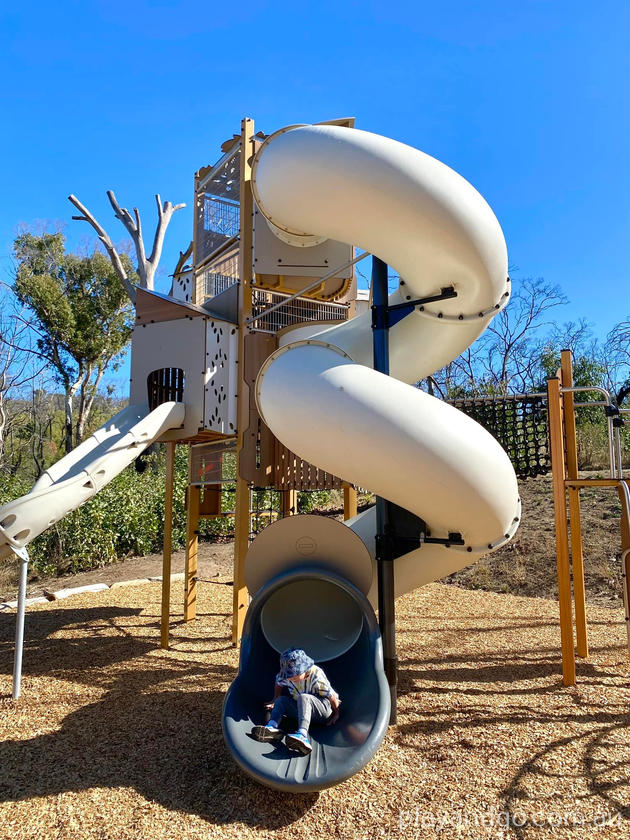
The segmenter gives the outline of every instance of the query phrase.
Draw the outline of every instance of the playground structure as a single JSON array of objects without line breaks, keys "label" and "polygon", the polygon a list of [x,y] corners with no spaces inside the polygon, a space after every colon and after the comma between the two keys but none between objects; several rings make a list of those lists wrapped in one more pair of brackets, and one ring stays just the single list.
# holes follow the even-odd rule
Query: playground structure
[{"label": "playground structure", "polygon": [[[563,350],[561,356],[561,366],[555,377],[548,381],[548,414],[554,496],[554,502],[563,684],[573,686],[576,682],[576,655],[581,658],[588,658],[588,650],[583,553],[580,512],[580,490],[596,486],[617,489],[621,505],[621,544],[622,588],[629,653],[630,649],[630,492],[627,479],[623,479],[620,433],[624,414],[630,413],[630,409],[622,409],[612,403],[609,393],[603,388],[592,386],[574,387],[571,351]],[[595,406],[603,408],[607,417],[610,475],[606,478],[579,478],[575,409]],[[577,402],[574,395],[594,391],[601,398],[597,401]],[[573,611],[575,615],[575,639],[573,628]]]},{"label": "playground structure", "polygon": [[[162,644],[168,646],[174,446],[190,446],[184,618],[195,618],[198,519],[220,516],[225,455],[235,454],[235,538],[233,639],[241,644],[240,672],[226,695],[223,725],[227,745],[242,768],[264,784],[290,791],[317,790],[348,778],[371,758],[396,715],[395,597],[457,570],[505,544],[519,528],[520,502],[513,466],[497,441],[464,413],[410,386],[465,351],[510,298],[505,242],[498,221],[480,194],[453,170],[413,148],[354,128],[352,119],[284,128],[269,136],[254,133],[253,120],[245,119],[218,163],[195,174],[194,242],[177,267],[170,296],[138,289],[132,349],[130,405],[43,477],[28,495],[0,509],[0,544],[23,558],[16,647],[21,650],[28,541],[93,495],[155,439],[165,443],[167,449]],[[344,702],[339,724],[313,732],[314,751],[307,759],[248,737],[271,693],[278,652],[290,644],[305,647],[325,667]],[[315,516],[294,516],[298,490],[344,488],[346,523]],[[282,494],[282,514],[251,542],[251,488],[273,488]],[[373,254],[372,310],[362,312],[352,265]],[[376,492],[377,506],[356,515],[356,486]],[[396,291],[388,296],[387,264],[400,276]]]}]

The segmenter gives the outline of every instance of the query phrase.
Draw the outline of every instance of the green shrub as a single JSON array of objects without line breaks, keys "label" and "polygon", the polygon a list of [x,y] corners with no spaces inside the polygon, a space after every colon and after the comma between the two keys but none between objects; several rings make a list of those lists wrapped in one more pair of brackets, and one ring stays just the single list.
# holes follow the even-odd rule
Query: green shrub
[{"label": "green shrub", "polygon": [[[126,469],[92,499],[51,527],[30,544],[29,549],[33,567],[48,576],[81,571],[104,566],[122,557],[161,552],[163,543],[164,519],[165,459],[163,450],[148,457],[148,468],[139,475],[132,465]],[[181,547],[185,544],[186,526],[185,493],[188,479],[188,447],[176,447],[173,513],[173,547]],[[198,531],[202,539],[214,540],[234,535],[234,516],[201,520]],[[17,476],[0,482],[0,506],[30,491],[30,485]],[[253,492],[252,507],[264,511],[280,511],[281,494],[270,490],[258,490]],[[304,513],[329,503],[331,493],[322,491],[298,493],[298,511]],[[222,511],[233,511],[235,504],[234,484],[226,484],[222,494]],[[234,476],[235,468],[233,456],[231,462],[228,457],[224,466],[224,478]],[[269,522],[269,516],[261,516],[255,527],[258,531]]]}]

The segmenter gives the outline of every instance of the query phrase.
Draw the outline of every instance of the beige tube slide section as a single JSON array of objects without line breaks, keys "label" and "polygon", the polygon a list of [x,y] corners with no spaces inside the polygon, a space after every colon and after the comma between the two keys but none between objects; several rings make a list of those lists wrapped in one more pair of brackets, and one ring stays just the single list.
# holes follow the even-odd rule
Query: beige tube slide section
[{"label": "beige tube slide section", "polygon": [[0,558],[8,555],[14,548],[21,549],[50,526],[91,498],[125,468],[148,446],[166,431],[180,426],[184,422],[185,407],[182,403],[167,402],[150,411],[147,405],[136,405],[125,408],[106,423],[78,447],[56,463],[39,478],[30,493],[0,508]]},{"label": "beige tube slide section", "polygon": [[[464,546],[427,545],[395,561],[397,595],[463,567],[508,541],[518,528],[520,505],[516,476],[507,455],[491,435],[464,414],[408,384],[429,375],[465,351],[509,299],[506,246],[500,226],[485,200],[467,181],[445,165],[415,149],[392,140],[354,129],[323,125],[290,127],[270,136],[255,156],[253,172],[254,191],[260,210],[277,227],[293,237],[324,236],[359,246],[386,261],[401,276],[401,284],[390,298],[390,304],[436,295],[445,287],[454,287],[457,297],[414,312],[390,330],[390,377],[372,370],[372,322],[368,314],[282,346],[263,364],[256,387],[259,409],[269,427],[286,446],[317,466],[393,501],[424,519],[433,537],[447,538],[450,532],[462,533]],[[373,553],[376,513],[371,509],[348,523]],[[374,583],[369,597],[375,601]]]}]

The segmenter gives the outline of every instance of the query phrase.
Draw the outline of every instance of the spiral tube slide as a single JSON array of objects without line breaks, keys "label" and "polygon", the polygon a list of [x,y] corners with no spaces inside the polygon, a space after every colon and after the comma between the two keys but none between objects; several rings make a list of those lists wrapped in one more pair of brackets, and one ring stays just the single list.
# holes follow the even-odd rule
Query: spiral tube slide
[{"label": "spiral tube slide", "polygon": [[[491,435],[460,411],[409,385],[452,361],[476,339],[509,298],[506,245],[499,223],[483,197],[455,171],[416,149],[384,137],[354,129],[325,125],[289,127],[270,136],[255,156],[252,178],[259,208],[273,225],[294,237],[324,236],[359,246],[386,261],[402,278],[389,303],[393,305],[438,294],[444,287],[453,287],[458,297],[419,308],[390,329],[390,376],[372,370],[372,333],[369,313],[277,349],[262,367],[256,384],[259,412],[280,441],[304,459],[359,486],[366,487],[424,519],[433,537],[447,538],[452,531],[462,534],[464,546],[425,545],[395,561],[396,594],[401,594],[465,566],[509,540],[518,528],[520,505],[516,476],[506,453]],[[372,551],[376,526],[373,508],[348,523]],[[376,603],[375,583],[368,597]]]},{"label": "spiral tube slide", "polygon": [[[252,181],[257,204],[280,239],[305,247],[329,237],[362,247],[393,266],[402,279],[389,304],[431,297],[452,286],[458,296],[414,311],[390,330],[390,376],[372,370],[372,325],[369,314],[327,329],[303,327],[285,335],[284,344],[262,365],[255,388],[259,411],[275,435],[302,458],[400,505],[425,520],[432,537],[462,536],[464,545],[426,544],[394,561],[395,592],[397,596],[463,567],[509,540],[518,526],[520,507],[516,477],[507,455],[493,437],[464,414],[410,385],[443,366],[468,347],[509,299],[506,246],[498,222],[482,197],[454,171],[419,151],[386,138],[353,129],[327,125],[290,127],[268,137],[253,163]],[[268,526],[254,541],[247,554],[245,576],[252,599],[243,632],[239,674],[226,696],[223,717],[225,739],[239,766],[268,786],[296,792],[320,789],[349,777],[367,762],[383,740],[389,716],[389,688],[383,672],[381,641],[373,610],[378,601],[374,557],[376,521],[374,507],[345,524],[318,516],[288,517]],[[283,746],[256,743],[249,734],[253,723],[260,723],[281,649],[294,645],[306,648],[325,668],[344,700],[338,725],[311,729],[313,753],[307,757],[291,756]]]}]

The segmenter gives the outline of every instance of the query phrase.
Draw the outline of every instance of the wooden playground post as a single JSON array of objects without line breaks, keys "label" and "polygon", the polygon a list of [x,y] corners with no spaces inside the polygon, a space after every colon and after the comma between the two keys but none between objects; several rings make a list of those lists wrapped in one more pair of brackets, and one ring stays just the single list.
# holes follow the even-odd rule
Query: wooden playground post
[{"label": "wooden playground post", "polygon": [[563,682],[565,686],[574,685],[576,681],[575,656],[573,633],[570,569],[565,484],[566,475],[565,466],[561,387],[560,378],[548,379],[548,405],[554,501],[558,583],[558,591],[560,619]]},{"label": "wooden playground post", "polygon": [[298,491],[290,489],[282,491],[282,516],[284,517],[298,514]]},{"label": "wooden playground post", "polygon": [[172,541],[174,475],[175,442],[166,442],[165,499],[162,581],[161,621],[161,646],[164,650],[169,648],[171,573]]},{"label": "wooden playground post", "polygon": [[[580,491],[578,487],[568,486],[571,559],[571,565],[573,576],[573,593],[575,608],[576,640],[577,656],[588,657],[588,649],[583,551],[581,529]],[[576,424],[573,393],[565,390],[562,395],[563,407],[564,430],[566,443],[567,469],[568,481],[578,479],[578,460]],[[573,387],[573,374],[572,355],[570,350],[563,350],[561,354],[562,388],[567,389]]]},{"label": "wooden playground post", "polygon": [[237,464],[236,479],[233,608],[232,639],[235,646],[240,642],[248,601],[248,594],[244,579],[244,565],[249,543],[250,521],[250,492],[249,483],[241,477],[241,460],[244,431],[249,428],[250,412],[250,394],[246,377],[245,354],[245,336],[248,329],[246,322],[252,311],[252,301],[253,195],[251,185],[251,158],[254,152],[254,121],[246,117],[241,123],[240,206],[239,286],[238,293],[238,361],[237,422]]},{"label": "wooden playground post", "polygon": [[353,485],[346,483],[343,484],[344,502],[344,521],[345,521],[357,515],[357,490]]},{"label": "wooden playground post", "polygon": [[200,487],[190,483],[191,474],[190,469],[192,453],[189,447],[189,482],[187,490],[187,524],[185,566],[184,617],[185,622],[194,620],[196,616],[197,578],[198,556],[198,537],[199,519]]},{"label": "wooden playground post", "polygon": [[622,581],[626,621],[626,627],[628,643],[628,648],[630,653],[630,507],[624,487],[628,489],[629,481],[618,481],[618,492],[621,504],[621,533],[622,551],[621,555],[622,559]]}]

